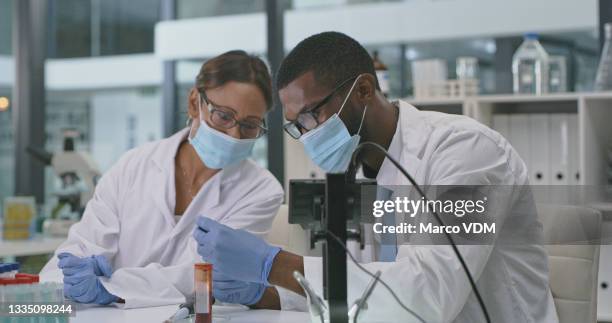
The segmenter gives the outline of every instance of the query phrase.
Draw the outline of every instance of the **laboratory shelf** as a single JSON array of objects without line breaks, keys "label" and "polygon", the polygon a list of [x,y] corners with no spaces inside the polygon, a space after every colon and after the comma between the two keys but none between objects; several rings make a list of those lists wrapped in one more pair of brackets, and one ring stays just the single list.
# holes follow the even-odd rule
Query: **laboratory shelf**
[{"label": "laboratory shelf", "polygon": [[466,99],[456,98],[438,98],[420,99],[412,97],[404,98],[402,100],[406,101],[417,107],[422,106],[429,106],[450,105],[462,105]]},{"label": "laboratory shelf", "polygon": [[492,127],[493,116],[497,114],[534,113],[565,113],[576,114],[578,118],[578,154],[580,179],[578,184],[585,185],[605,185],[608,165],[607,157],[609,149],[612,149],[612,129],[609,125],[612,118],[612,92],[583,92],[579,93],[559,93],[543,95],[527,95],[501,94],[472,96],[461,98],[431,98],[427,99],[409,98],[403,99],[420,109],[427,110],[434,110],[442,112],[456,111],[461,114],[471,117],[488,126]]},{"label": "laboratory shelf", "polygon": [[582,96],[595,96],[612,98],[612,93],[606,93],[586,93],[582,94],[576,93],[559,93],[544,95],[503,94],[493,94],[473,96],[468,96],[461,98],[423,98],[407,97],[402,99],[413,105],[417,106],[459,104],[465,104],[466,102],[487,103],[509,103],[532,102],[544,102],[567,101],[577,101]]},{"label": "laboratory shelf", "polygon": [[54,237],[34,236],[36,237],[26,240],[0,240],[0,257],[14,257],[36,255],[52,253],[66,240],[66,237]]},{"label": "laboratory shelf", "polygon": [[580,94],[574,93],[554,93],[556,94],[538,95],[516,95],[512,94],[504,95],[485,95],[474,97],[477,102],[482,103],[510,103],[533,102],[547,102],[570,101],[576,101],[580,98]]}]

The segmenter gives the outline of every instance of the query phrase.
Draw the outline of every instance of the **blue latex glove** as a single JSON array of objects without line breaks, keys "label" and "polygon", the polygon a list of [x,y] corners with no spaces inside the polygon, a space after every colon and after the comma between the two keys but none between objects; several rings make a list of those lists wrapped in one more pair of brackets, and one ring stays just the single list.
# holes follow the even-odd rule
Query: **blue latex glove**
[{"label": "blue latex glove", "polygon": [[64,252],[57,255],[60,260],[59,266],[65,265],[68,261],[72,267],[76,267],[77,265],[81,265],[92,266],[94,270],[95,276],[102,276],[110,278],[112,272],[112,268],[105,256],[99,255],[93,255],[89,257],[79,257],[75,256],[70,253]]},{"label": "blue latex glove", "polygon": [[265,285],[257,283],[240,281],[234,280],[214,270],[213,275],[213,297],[217,300],[225,303],[229,303],[247,305],[252,305],[257,303],[262,297],[266,288]]},{"label": "blue latex glove", "polygon": [[[62,271],[64,275],[64,295],[69,298],[81,303],[92,303],[106,305],[118,300],[118,297],[109,293],[101,283],[98,276],[103,276],[110,277],[111,273],[110,266],[103,256],[99,256],[98,260],[92,261],[87,259],[96,259],[93,257],[81,258],[68,253],[63,253],[58,255],[59,261],[58,266]],[[99,260],[105,262],[102,267],[98,267]],[[97,271],[101,275],[96,275]]]},{"label": "blue latex glove", "polygon": [[212,263],[217,271],[222,273],[235,280],[258,283],[269,286],[268,278],[272,265],[274,259],[280,250],[278,247],[271,246],[260,238],[244,230],[236,230],[205,217],[199,217],[197,221],[198,226],[195,230],[193,235],[198,244],[198,252],[205,261]]}]

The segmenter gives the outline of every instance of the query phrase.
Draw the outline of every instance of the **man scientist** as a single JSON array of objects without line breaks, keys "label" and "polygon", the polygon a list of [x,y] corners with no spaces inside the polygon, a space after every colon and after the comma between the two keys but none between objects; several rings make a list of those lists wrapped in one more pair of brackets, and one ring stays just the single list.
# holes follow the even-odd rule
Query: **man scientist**
[{"label": "man scientist", "polygon": [[[276,82],[287,123],[284,128],[292,137],[302,142],[309,157],[326,172],[344,172],[359,142],[374,142],[384,147],[415,179],[419,185],[495,185],[518,186],[528,185],[528,173],[525,165],[517,153],[502,136],[485,126],[467,117],[418,110],[404,101],[389,102],[379,89],[373,64],[368,52],[356,41],[343,33],[323,32],[301,41],[286,57],[278,70]],[[231,300],[220,300],[241,303],[242,298],[248,299],[258,285],[277,286],[267,289],[258,302],[259,307],[293,310],[307,310],[302,289],[292,277],[294,271],[301,272],[320,293],[322,274],[321,258],[299,256],[269,245],[262,239],[244,231],[232,229],[202,216],[194,233],[199,254],[227,276],[245,282],[242,288],[237,288]],[[539,244],[492,245],[460,245],[459,249],[468,266],[485,301],[492,322],[558,322],[548,282],[547,256],[544,248]],[[484,322],[485,318],[457,257],[449,245],[411,245],[398,243],[394,261],[365,263],[364,267],[373,272],[381,270],[381,278],[391,286],[402,302],[428,322]],[[383,185],[406,185],[410,184],[383,154],[367,148],[358,156],[364,175]],[[388,291],[379,286],[370,297],[363,319],[372,318],[385,321],[411,322],[416,319],[397,305]],[[503,222],[512,224],[520,238],[533,239],[541,238],[542,232],[534,213],[508,218]],[[347,267],[349,304],[357,298],[371,279],[350,262]],[[503,236],[506,228],[502,227],[496,235]]]}]

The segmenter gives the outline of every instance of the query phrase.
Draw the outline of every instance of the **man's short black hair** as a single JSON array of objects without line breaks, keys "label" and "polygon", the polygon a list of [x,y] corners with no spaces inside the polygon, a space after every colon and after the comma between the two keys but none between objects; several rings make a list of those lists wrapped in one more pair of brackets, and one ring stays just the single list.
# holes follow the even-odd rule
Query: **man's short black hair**
[{"label": "man's short black hair", "polygon": [[354,39],[342,33],[336,32],[323,32],[309,37],[303,40],[286,56],[278,70],[276,81],[276,89],[279,90],[283,88],[306,72],[313,71],[316,81],[332,88],[346,80],[364,73],[368,73],[376,77],[373,61],[366,49]]}]

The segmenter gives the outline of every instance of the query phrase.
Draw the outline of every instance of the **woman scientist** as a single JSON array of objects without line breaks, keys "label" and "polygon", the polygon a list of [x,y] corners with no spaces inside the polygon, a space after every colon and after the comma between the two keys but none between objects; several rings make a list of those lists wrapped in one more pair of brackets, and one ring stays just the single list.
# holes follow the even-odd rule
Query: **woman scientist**
[{"label": "woman scientist", "polygon": [[[191,234],[198,216],[208,217],[233,228],[243,229],[259,236],[266,234],[283,199],[283,188],[269,172],[248,159],[255,143],[266,131],[264,118],[272,103],[270,75],[263,61],[242,51],[231,51],[209,60],[203,64],[189,95],[188,111],[190,127],[182,130],[170,137],[129,151],[101,178],[94,195],[87,205],[82,220],[71,228],[67,240],[57,249],[56,254],[41,271],[42,280],[63,280],[65,296],[78,302],[99,304],[122,303],[128,308],[181,303],[193,290],[193,264],[201,259],[197,252],[197,246]],[[252,297],[243,303],[256,303],[266,286],[252,286],[228,280],[224,286],[229,290],[248,287]],[[215,290],[222,298],[227,295],[221,290]]]}]

